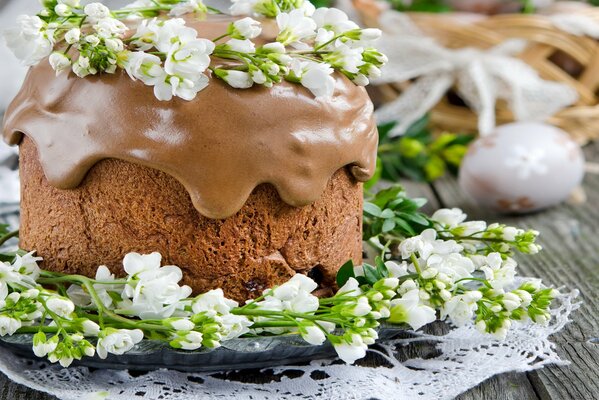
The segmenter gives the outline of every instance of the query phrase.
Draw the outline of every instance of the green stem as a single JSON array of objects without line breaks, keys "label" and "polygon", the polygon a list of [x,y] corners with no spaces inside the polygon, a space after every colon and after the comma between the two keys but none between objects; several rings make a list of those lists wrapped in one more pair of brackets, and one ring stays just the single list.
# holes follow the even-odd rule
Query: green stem
[{"label": "green stem", "polygon": [[414,265],[416,271],[419,276],[420,276],[422,272],[418,261],[415,255],[413,253],[410,257],[410,258]]},{"label": "green stem", "polygon": [[227,33],[224,34],[219,36],[214,39],[211,40],[214,42],[216,42],[230,35]]},{"label": "green stem", "polygon": [[314,315],[284,311],[283,312],[279,311],[260,310],[252,309],[244,309],[238,308],[236,309],[232,309],[231,313],[236,315],[255,316],[274,317],[272,316],[279,317],[288,318],[289,316],[297,318],[305,319],[315,321],[319,320],[337,323],[343,322],[334,318],[327,317],[324,315]]},{"label": "green stem", "polygon": [[11,232],[4,235],[0,237],[0,246],[1,246],[9,240],[15,237],[18,237],[19,235],[19,230],[17,230],[12,232]]}]

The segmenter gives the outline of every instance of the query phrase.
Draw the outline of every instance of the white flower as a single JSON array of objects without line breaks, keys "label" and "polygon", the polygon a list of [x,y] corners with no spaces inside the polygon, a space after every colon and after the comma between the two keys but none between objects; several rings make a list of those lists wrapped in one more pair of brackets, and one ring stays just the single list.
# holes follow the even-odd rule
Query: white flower
[{"label": "white flower", "polygon": [[515,277],[517,264],[512,258],[508,258],[504,261],[499,253],[491,253],[486,258],[486,263],[479,269],[484,272],[486,278],[494,289],[501,289],[512,284]]},{"label": "white flower", "polygon": [[79,7],[80,5],[80,0],[58,0],[59,5],[60,4],[64,4],[70,7]]},{"label": "white flower", "polygon": [[353,48],[344,43],[336,43],[333,50],[325,56],[323,56],[323,59],[335,67],[343,69],[348,72],[355,74],[359,73],[359,68],[365,63],[362,56],[363,50],[361,47]]},{"label": "white flower", "polygon": [[88,43],[95,47],[96,46],[97,46],[100,44],[101,40],[97,35],[92,35],[94,34],[85,36],[84,40]]},{"label": "white flower", "polygon": [[361,41],[368,42],[372,42],[377,40],[382,36],[382,32],[380,29],[374,28],[368,28],[364,29],[361,29],[359,35],[359,40]]},{"label": "white flower", "polygon": [[174,329],[178,331],[190,331],[194,329],[195,328],[195,324],[188,319],[185,319],[181,318],[179,319],[175,319],[169,322],[170,326]]},{"label": "white flower", "polygon": [[102,18],[93,26],[98,35],[103,38],[110,38],[114,36],[121,36],[128,30],[125,24],[118,20],[113,18]]},{"label": "white flower", "polygon": [[359,26],[348,18],[347,14],[341,10],[336,8],[330,8],[322,7],[315,10],[312,16],[318,28],[323,28],[332,31],[337,34],[343,33],[350,30],[359,29]]},{"label": "white flower", "polygon": [[55,70],[57,75],[71,66],[71,62],[69,58],[63,53],[59,52],[55,52],[50,55],[49,60],[51,67]]},{"label": "white flower", "polygon": [[232,314],[227,314],[220,317],[220,321],[222,328],[221,332],[222,336],[222,340],[228,340],[239,337],[245,333],[249,332],[249,328],[253,323],[245,316],[236,315]]},{"label": "white flower", "polygon": [[482,298],[482,293],[478,291],[470,291],[460,295],[458,295],[453,297],[444,303],[441,309],[441,319],[448,317],[457,326],[463,326],[468,323],[471,322],[474,316],[474,312],[478,309],[477,301]]},{"label": "white flower", "polygon": [[21,275],[16,272],[12,266],[8,263],[0,262],[0,300],[4,300],[8,295],[8,284],[13,283],[19,283],[21,280]]},{"label": "white flower", "polygon": [[195,81],[207,69],[210,64],[210,55],[216,46],[212,41],[205,39],[194,39],[186,42],[178,42],[172,45],[168,52],[166,59],[164,68],[167,74],[186,78]]},{"label": "white flower", "polygon": [[316,24],[312,18],[305,16],[303,11],[297,9],[287,13],[280,13],[276,18],[277,24],[280,32],[276,40],[286,45],[290,45],[299,48],[305,48],[308,46],[300,43],[302,40],[315,35]]},{"label": "white flower", "polygon": [[175,266],[168,266],[160,267],[161,257],[159,253],[153,253],[149,255],[141,255],[137,253],[130,253],[125,256],[123,263],[125,271],[129,274],[128,282],[123,292],[123,300],[118,307],[143,319],[157,319],[170,317],[175,311],[180,301],[187,298],[193,292],[189,286],[179,286],[179,282],[183,277],[181,269]]},{"label": "white flower", "polygon": [[520,180],[525,180],[529,178],[534,174],[539,175],[544,175],[548,173],[548,168],[544,161],[546,157],[546,153],[544,149],[540,148],[527,148],[521,145],[518,145],[513,148],[513,153],[511,157],[507,158],[504,162],[505,166],[515,171]]},{"label": "white flower", "polygon": [[502,237],[504,240],[512,242],[516,240],[516,236],[522,233],[523,233],[523,231],[514,227],[510,227],[508,226],[503,229]]},{"label": "white flower", "polygon": [[125,63],[125,69],[129,76],[134,80],[138,79],[148,85],[155,85],[166,77],[166,73],[162,67],[162,61],[158,56],[146,53],[141,51],[139,52],[132,52],[128,54],[127,60]]},{"label": "white flower", "polygon": [[63,318],[70,319],[72,315],[75,310],[75,304],[70,300],[65,298],[57,297],[50,297],[46,302],[46,307],[55,314]]},{"label": "white flower", "polygon": [[46,356],[50,353],[54,352],[56,350],[58,343],[58,336],[54,336],[49,340],[45,340],[45,335],[43,335],[43,340],[36,335],[33,341],[33,351],[36,356],[41,358]]},{"label": "white flower", "polygon": [[447,227],[451,228],[456,226],[466,220],[467,216],[461,209],[457,208],[448,209],[447,208],[437,210],[432,216],[431,219]]},{"label": "white flower", "polygon": [[369,303],[368,298],[361,296],[362,297],[358,297],[357,302],[350,308],[348,310],[352,315],[357,317],[361,317],[366,315],[372,311],[372,308]]},{"label": "white flower", "polygon": [[295,274],[290,280],[283,284],[277,287],[272,290],[272,295],[277,298],[283,301],[287,301],[292,299],[297,296],[301,291],[305,292],[310,293],[316,289],[318,285],[310,278],[305,275],[301,274]]},{"label": "white flower", "polygon": [[243,40],[237,39],[231,39],[225,43],[229,50],[245,53],[255,53],[255,44],[251,40],[247,39]]},{"label": "white flower", "polygon": [[57,4],[54,9],[55,13],[59,16],[64,17],[68,16],[72,13],[71,11],[71,7],[65,4]]},{"label": "white flower", "polygon": [[101,359],[105,359],[109,353],[117,355],[121,355],[132,349],[137,344],[142,341],[144,334],[140,329],[131,330],[119,329],[121,330],[110,329],[107,335],[101,337],[98,341],[96,350],[98,355]]},{"label": "white flower", "polygon": [[18,59],[26,66],[34,65],[51,54],[54,42],[52,36],[45,31],[46,24],[38,16],[32,16],[22,15],[17,18],[17,27],[9,29],[4,32],[4,38],[7,45]]},{"label": "white flower", "polygon": [[84,8],[84,12],[88,17],[89,22],[94,23],[101,19],[106,18],[110,16],[110,10],[104,5],[100,3],[97,2],[88,4]]},{"label": "white flower", "polygon": [[421,303],[420,293],[420,289],[414,289],[405,293],[400,299],[391,300],[391,314],[389,321],[393,323],[406,323],[416,330],[425,325],[436,320],[436,313],[434,309]]},{"label": "white flower", "polygon": [[100,326],[96,323],[90,320],[86,320],[82,322],[82,328],[84,336],[94,336],[94,337],[98,335],[100,331]]},{"label": "white flower", "polygon": [[258,37],[262,31],[261,24],[257,21],[249,17],[245,17],[232,23],[233,29],[234,29],[232,35],[238,35],[242,39],[252,39]]},{"label": "white flower", "polygon": [[[266,84],[267,82],[267,78],[265,74],[260,70],[253,70],[250,74],[253,81],[254,82],[258,84]],[[272,84],[271,82],[270,85]]]},{"label": "white flower", "polygon": [[173,16],[178,17],[186,14],[198,12],[196,13],[205,13],[207,10],[206,6],[203,4],[202,0],[186,0],[188,1],[178,3],[173,7],[169,13],[169,16]]},{"label": "white flower", "polygon": [[81,30],[78,28],[71,28],[65,35],[65,40],[68,44],[72,44],[76,43],[80,40],[81,34]]},{"label": "white flower", "polygon": [[315,39],[315,43],[318,47],[319,46],[323,45],[332,41],[335,36],[334,32],[323,28],[319,28],[316,35]]},{"label": "white flower", "polygon": [[385,262],[385,265],[387,268],[391,277],[399,278],[401,277],[409,274],[408,269],[408,265],[405,261],[401,263],[398,263],[394,261],[390,260]]},{"label": "white flower", "polygon": [[432,254],[427,260],[427,265],[429,268],[433,267],[439,272],[443,273],[455,281],[459,280],[459,279],[471,277],[472,272],[475,270],[475,266],[473,262],[470,258],[464,256],[459,253],[451,253],[446,255]]},{"label": "white flower", "polygon": [[296,297],[286,302],[283,302],[284,308],[293,312],[302,313],[306,313],[313,312],[317,310],[319,306],[319,302],[318,297],[315,296],[306,291],[300,291]]},{"label": "white flower", "polygon": [[104,40],[107,49],[113,52],[119,52],[124,50],[124,46],[123,41],[119,39],[109,38]]},{"label": "white flower", "polygon": [[326,338],[325,334],[320,328],[314,325],[310,325],[306,326],[300,326],[299,331],[303,339],[307,342],[313,345],[320,345],[325,342]]},{"label": "white flower", "polygon": [[362,293],[362,289],[361,291],[359,283],[355,278],[351,277],[350,277],[346,283],[340,288],[335,296],[349,296],[356,297],[361,295]]},{"label": "white flower", "polygon": [[294,59],[291,66],[292,73],[299,80],[301,84],[313,93],[317,97],[327,98],[333,95],[335,87],[335,79],[331,76],[334,71],[327,63],[308,61],[301,61],[297,59]]},{"label": "white flower", "polygon": [[160,51],[166,53],[170,51],[174,43],[184,43],[196,39],[198,34],[196,30],[185,25],[185,21],[180,18],[169,19],[164,21],[155,18],[151,20],[143,20],[138,27],[136,32],[132,39],[132,44],[140,50],[145,51],[155,47]]},{"label": "white flower", "polygon": [[230,310],[237,307],[238,303],[225,297],[221,288],[212,290],[201,295],[196,298],[192,305],[192,309],[195,314],[206,313],[210,316],[213,316],[218,314],[222,315],[226,315],[230,313]]},{"label": "white flower", "polygon": [[234,70],[229,70],[217,69],[215,72],[217,75],[233,88],[241,89],[245,89],[249,88],[253,86],[254,82],[251,75],[247,72]]},{"label": "white flower", "polygon": [[532,301],[532,297],[530,293],[524,290],[515,290],[514,293],[515,294],[520,298],[521,304],[524,307],[528,307]]},{"label": "white flower", "polygon": [[518,308],[522,305],[522,300],[518,295],[514,293],[509,292],[504,294],[502,299],[501,301],[507,311],[512,311]]},{"label": "white flower", "polygon": [[176,341],[182,349],[187,350],[197,350],[202,346],[203,336],[200,332],[192,331],[181,337]]},{"label": "white flower", "polygon": [[303,0],[299,6],[296,6],[297,9],[303,12],[304,15],[309,17],[313,15],[316,9],[316,7],[308,0]]},{"label": "white flower", "polygon": [[254,14],[254,9],[259,0],[231,0],[232,4],[229,9],[230,14],[234,16],[243,15],[249,15]]},{"label": "white flower", "polygon": [[354,334],[352,337],[352,343],[343,342],[334,344],[335,350],[340,358],[344,361],[349,364],[353,364],[357,360],[363,358],[366,354],[367,346],[360,335]]},{"label": "white flower", "polygon": [[487,225],[485,221],[467,221],[459,224],[458,226],[461,236],[469,236],[479,234],[487,229]]},{"label": "white flower", "polygon": [[10,317],[5,315],[0,315],[0,336],[13,335],[21,326],[21,321]]}]

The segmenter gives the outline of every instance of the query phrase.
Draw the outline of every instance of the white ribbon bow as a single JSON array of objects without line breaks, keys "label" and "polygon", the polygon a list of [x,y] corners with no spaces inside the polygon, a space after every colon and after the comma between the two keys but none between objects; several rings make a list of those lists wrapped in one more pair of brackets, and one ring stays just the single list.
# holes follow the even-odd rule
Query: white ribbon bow
[{"label": "white ribbon bow", "polygon": [[478,115],[479,134],[483,136],[491,133],[495,126],[495,104],[498,99],[505,99],[516,120],[544,120],[558,111],[576,102],[579,94],[568,85],[541,79],[535,70],[522,61],[511,56],[522,51],[527,43],[522,40],[509,40],[488,50],[465,48],[456,50],[444,48],[432,39],[423,35],[407,16],[395,11],[385,11],[379,21],[384,34],[377,46],[390,58],[381,77],[373,82],[377,84],[405,81],[415,79],[413,83],[395,100],[380,108],[376,114],[379,123],[399,121],[389,135],[396,136],[403,134],[408,127],[436,105],[451,87],[455,86],[460,96]]}]

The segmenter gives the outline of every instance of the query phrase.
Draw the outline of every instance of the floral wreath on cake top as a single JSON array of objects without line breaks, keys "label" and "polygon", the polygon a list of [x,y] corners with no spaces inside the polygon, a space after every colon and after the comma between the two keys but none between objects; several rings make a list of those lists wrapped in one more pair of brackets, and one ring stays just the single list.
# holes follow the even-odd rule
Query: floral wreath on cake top
[{"label": "floral wreath on cake top", "polygon": [[[112,10],[100,3],[92,3],[82,6],[79,0],[42,0],[43,9],[35,16],[18,16],[18,27],[5,31],[5,40],[16,56],[26,65],[35,65],[46,57],[57,74],[70,69],[79,77],[103,73],[113,73],[123,68],[131,78],[154,87],[154,94],[160,100],[169,101],[174,96],[190,101],[209,84],[209,75],[218,77],[234,88],[245,89],[257,84],[269,87],[284,80],[301,84],[318,97],[329,97],[334,93],[335,82],[332,74],[336,69],[358,85],[366,86],[371,78],[380,76],[380,68],[388,59],[371,45],[382,33],[377,29],[360,29],[343,11],[333,8],[316,8],[306,0],[234,0],[229,12],[234,16],[247,15],[258,17],[275,18],[278,31],[275,41],[260,45],[253,42],[262,32],[262,23],[248,16],[231,22],[226,33],[216,38],[200,38],[196,30],[187,26],[181,16],[195,13],[199,19],[209,13],[222,14],[219,10],[204,5],[201,0],[138,0],[121,9]],[[122,20],[130,21],[138,27],[133,36],[127,36],[129,28]]]},{"label": "floral wreath on cake top", "polygon": [[[466,215],[460,209],[440,209],[430,217],[418,211],[425,201],[408,198],[400,188],[389,188],[368,199],[364,208],[364,239],[379,254],[374,263],[355,266],[350,262],[342,266],[337,275],[338,292],[331,297],[319,298],[312,293],[318,284],[300,273],[281,285],[264,291],[260,296],[241,305],[229,299],[218,289],[193,297],[191,287],[180,285],[183,274],[178,266],[161,266],[161,256],[157,253],[146,255],[131,253],[125,256],[123,263],[126,278],[116,278],[106,266],[99,266],[95,278],[41,270],[33,253],[17,252],[0,254],[0,335],[30,334],[34,354],[67,367],[76,359],[97,354],[100,358],[127,353],[145,338],[166,343],[174,349],[191,350],[219,347],[223,342],[240,337],[297,334],[309,344],[320,345],[329,341],[342,360],[350,364],[365,356],[369,346],[375,343],[381,323],[417,329],[436,320],[445,320],[456,326],[474,324],[479,331],[504,339],[513,323],[526,322],[546,325],[551,318],[552,301],[561,296],[557,290],[543,285],[538,279],[517,278],[517,264],[512,257],[513,253],[534,254],[542,249],[535,241],[539,232],[479,221],[466,221]],[[19,232],[8,233],[5,226],[0,226],[0,246]]]}]

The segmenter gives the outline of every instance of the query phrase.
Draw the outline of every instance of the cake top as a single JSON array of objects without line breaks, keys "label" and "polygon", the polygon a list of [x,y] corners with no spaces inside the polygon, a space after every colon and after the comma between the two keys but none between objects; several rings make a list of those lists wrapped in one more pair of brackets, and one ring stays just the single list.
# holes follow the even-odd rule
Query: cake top
[{"label": "cake top", "polygon": [[[21,90],[7,110],[4,123],[4,138],[10,144],[19,144],[23,133],[35,141],[44,171],[50,183],[61,189],[73,188],[79,185],[90,168],[102,159],[116,158],[158,169],[170,174],[185,186],[199,212],[210,218],[225,218],[239,210],[255,187],[262,183],[273,183],[284,202],[296,206],[308,205],[318,199],[334,172],[348,164],[357,180],[365,181],[374,173],[376,159],[377,135],[372,105],[363,87],[366,59],[375,52],[359,46],[364,37],[343,15],[307,17],[315,10],[305,6],[299,9],[301,16],[274,10],[277,21],[225,16],[198,16],[198,1],[172,2],[164,9],[193,11],[182,18],[137,21],[131,29],[118,25],[119,10],[107,15],[101,8],[84,7],[82,15],[96,20],[87,35],[77,28],[71,28],[52,41],[67,43],[64,51],[51,53],[49,62],[32,62],[42,54],[26,54],[32,66]],[[239,0],[232,6],[254,12],[265,7],[243,0]],[[42,14],[38,31],[46,33],[34,40],[45,40],[49,27]],[[363,61],[357,63],[344,54],[350,45]],[[128,15],[149,12],[142,4],[133,4]]]}]

